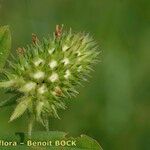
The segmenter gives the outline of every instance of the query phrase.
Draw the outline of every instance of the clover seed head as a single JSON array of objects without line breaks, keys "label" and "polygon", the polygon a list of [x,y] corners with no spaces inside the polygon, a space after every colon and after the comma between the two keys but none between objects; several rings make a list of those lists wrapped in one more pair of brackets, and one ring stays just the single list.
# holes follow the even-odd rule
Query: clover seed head
[{"label": "clover seed head", "polygon": [[[96,42],[87,34],[83,33],[74,33],[70,30],[71,31],[64,31],[60,30],[58,35],[58,28],[53,38],[44,38],[42,41],[38,40],[36,42],[35,34],[34,37],[33,44],[22,49],[20,47],[19,51],[23,50],[19,56],[17,60],[12,61],[10,67],[5,69],[7,70],[5,74],[7,77],[7,79],[0,82],[0,87],[6,88],[10,88],[22,93],[22,97],[17,101],[17,105],[11,117],[11,121],[19,117],[26,111],[35,116],[36,120],[43,123],[46,117],[50,116],[59,118],[57,111],[59,109],[65,109],[65,99],[74,96],[78,95],[77,89],[83,80],[87,80],[88,75],[91,70],[92,65],[96,62],[99,54]],[[20,106],[24,112],[19,109]]]}]

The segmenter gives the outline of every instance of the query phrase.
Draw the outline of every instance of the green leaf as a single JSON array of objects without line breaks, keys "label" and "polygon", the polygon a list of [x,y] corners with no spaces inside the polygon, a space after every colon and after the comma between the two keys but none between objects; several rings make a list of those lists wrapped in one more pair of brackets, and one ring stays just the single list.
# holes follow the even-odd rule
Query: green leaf
[{"label": "green leaf", "polygon": [[30,102],[31,102],[31,98],[27,97],[23,97],[19,99],[20,101],[20,102],[16,107],[11,117],[10,118],[10,122],[21,116],[26,110],[27,109]]},{"label": "green leaf", "polygon": [[0,27],[0,70],[4,67],[6,60],[8,57],[10,51],[11,45],[11,34],[8,26],[4,26]]},{"label": "green leaf", "polygon": [[[25,135],[25,139],[23,142],[25,143],[22,145],[20,145],[20,142],[18,136],[10,135],[5,136],[1,135],[0,134],[0,138],[6,141],[14,141],[18,143],[18,145],[14,148],[17,149],[22,149],[35,150],[33,149],[40,150],[48,150],[46,149],[55,150],[103,150],[102,148],[97,141],[85,135],[81,135],[81,136],[76,138],[70,137],[64,132],[52,131],[48,132],[37,132],[33,133],[30,139],[28,137],[26,133]],[[33,146],[33,142],[34,142],[34,144],[38,142],[47,142],[47,143],[51,142],[52,143],[48,145],[50,146],[38,146],[40,145]],[[67,147],[67,144],[63,146],[64,141],[69,144]],[[58,145],[58,143],[62,143],[62,146]],[[27,145],[27,144],[31,144],[32,145]],[[31,140],[32,142],[30,142]],[[12,148],[11,146],[10,148]]]},{"label": "green leaf", "polygon": [[[70,137],[65,133],[63,132],[53,131],[49,131],[51,132],[37,132],[33,133],[31,137],[31,141],[51,141],[52,143],[51,145],[44,148],[39,146],[36,147],[39,148],[47,149],[48,148],[54,150],[59,150],[61,149],[66,150],[71,150],[69,149],[74,150],[102,150],[101,146],[99,145],[97,141],[85,135],[81,135],[81,136],[76,138]],[[66,142],[66,145],[63,145],[64,141]],[[62,141],[62,145],[57,145],[59,144],[58,143],[60,144]],[[68,143],[70,145],[67,145],[67,141]],[[27,141],[29,140],[28,138]],[[71,142],[69,142],[70,140]],[[70,143],[72,142],[72,144]]]}]

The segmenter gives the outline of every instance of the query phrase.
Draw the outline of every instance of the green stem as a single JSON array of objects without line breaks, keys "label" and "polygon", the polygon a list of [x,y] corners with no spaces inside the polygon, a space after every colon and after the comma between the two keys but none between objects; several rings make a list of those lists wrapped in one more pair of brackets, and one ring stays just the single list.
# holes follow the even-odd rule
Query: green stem
[{"label": "green stem", "polygon": [[48,117],[45,121],[45,125],[46,131],[49,131],[49,121]]},{"label": "green stem", "polygon": [[33,130],[34,118],[33,116],[30,116],[28,127],[28,136],[31,137],[32,131]]}]

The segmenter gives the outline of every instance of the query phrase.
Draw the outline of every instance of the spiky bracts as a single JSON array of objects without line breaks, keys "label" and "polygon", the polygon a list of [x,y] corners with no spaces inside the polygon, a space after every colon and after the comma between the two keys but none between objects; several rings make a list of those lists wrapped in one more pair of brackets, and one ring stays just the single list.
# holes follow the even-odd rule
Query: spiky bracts
[{"label": "spiky bracts", "polygon": [[34,34],[32,40],[33,44],[24,48],[19,48],[18,51],[19,59],[9,62],[10,67],[5,73],[7,77],[7,81],[0,82],[0,87],[15,89],[23,94],[23,96],[17,100],[17,105],[10,119],[10,121],[14,120],[20,116],[26,111],[31,115],[35,117],[37,121],[44,123],[44,122],[49,116],[53,116],[59,118],[57,111],[59,109],[65,109],[65,104],[64,99],[70,97],[75,96],[79,93],[76,90],[77,86],[80,85],[83,80],[86,80],[88,75],[91,70],[91,65],[96,62],[97,56],[98,54],[97,49],[97,44],[93,40],[88,34],[80,33],[72,33],[71,30],[67,32],[63,32],[61,27],[57,26],[55,33],[53,38],[45,39],[45,38],[40,42]]}]

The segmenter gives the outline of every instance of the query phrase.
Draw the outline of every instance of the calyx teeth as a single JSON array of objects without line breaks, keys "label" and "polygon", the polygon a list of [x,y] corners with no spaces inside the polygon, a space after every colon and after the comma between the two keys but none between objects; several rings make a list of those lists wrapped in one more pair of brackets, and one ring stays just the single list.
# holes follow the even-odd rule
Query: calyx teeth
[{"label": "calyx teeth", "polygon": [[62,51],[65,52],[69,47],[66,45],[65,44],[62,48]]},{"label": "calyx teeth", "polygon": [[45,73],[41,71],[38,71],[32,75],[34,79],[44,79],[45,75]]},{"label": "calyx teeth", "polygon": [[63,62],[65,66],[69,64],[69,62],[70,62],[68,58],[64,58],[62,62]]},{"label": "calyx teeth", "polygon": [[41,85],[38,89],[38,93],[40,94],[43,94],[48,91],[48,90],[45,84]]},{"label": "calyx teeth", "polygon": [[56,67],[57,67],[57,61],[53,60],[49,63],[50,68],[53,69]]},{"label": "calyx teeth", "polygon": [[34,82],[29,82],[25,84],[21,89],[21,91],[28,92],[29,92],[35,89],[36,87],[36,83]]},{"label": "calyx teeth", "polygon": [[55,48],[50,48],[48,51],[49,54],[52,54],[54,52]]},{"label": "calyx teeth", "polygon": [[43,64],[44,60],[40,58],[38,59],[35,61],[34,60],[34,64],[36,67],[39,66],[42,62]]},{"label": "calyx teeth", "polygon": [[66,71],[64,76],[67,80],[71,74],[69,70],[66,70]]},{"label": "calyx teeth", "polygon": [[54,82],[58,80],[58,78],[59,78],[57,73],[52,73],[52,74],[48,79],[52,82]]}]

